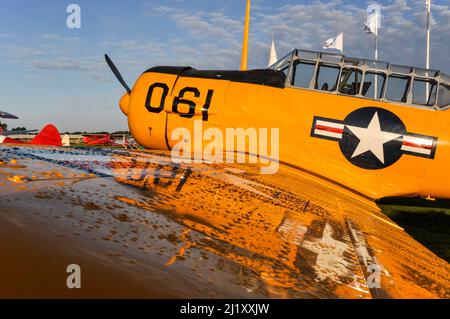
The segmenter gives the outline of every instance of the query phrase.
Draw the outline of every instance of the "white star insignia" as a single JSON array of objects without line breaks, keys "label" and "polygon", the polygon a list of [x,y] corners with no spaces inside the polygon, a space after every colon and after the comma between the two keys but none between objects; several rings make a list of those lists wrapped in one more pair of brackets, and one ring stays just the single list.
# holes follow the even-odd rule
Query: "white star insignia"
[{"label": "white star insignia", "polygon": [[354,126],[347,126],[350,131],[359,139],[359,143],[352,156],[352,158],[369,151],[375,156],[385,165],[384,149],[383,148],[384,144],[397,138],[403,135],[401,134],[386,132],[381,130],[378,114],[376,111],[367,128],[358,127]]}]

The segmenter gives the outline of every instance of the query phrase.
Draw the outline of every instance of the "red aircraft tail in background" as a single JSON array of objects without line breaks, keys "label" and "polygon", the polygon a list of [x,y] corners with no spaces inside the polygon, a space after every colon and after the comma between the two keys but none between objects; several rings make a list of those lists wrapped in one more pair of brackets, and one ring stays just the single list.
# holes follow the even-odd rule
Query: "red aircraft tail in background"
[{"label": "red aircraft tail in background", "polygon": [[62,146],[62,143],[59,131],[57,129],[54,125],[50,124],[46,125],[36,137],[34,137],[32,141],[28,143],[12,138],[0,135],[0,143],[7,144],[26,144],[37,145],[58,146]]},{"label": "red aircraft tail in background", "polygon": [[54,125],[50,124],[45,126],[43,130],[30,142],[32,143],[30,144],[39,145],[62,146],[62,142],[60,134],[58,130]]}]

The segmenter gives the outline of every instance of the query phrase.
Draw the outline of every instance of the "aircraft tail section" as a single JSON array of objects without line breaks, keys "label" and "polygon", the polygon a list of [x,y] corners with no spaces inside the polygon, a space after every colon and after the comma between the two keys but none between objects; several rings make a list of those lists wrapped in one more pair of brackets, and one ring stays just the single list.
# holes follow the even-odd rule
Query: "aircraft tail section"
[{"label": "aircraft tail section", "polygon": [[58,130],[54,125],[50,124],[45,126],[42,130],[31,142],[31,144],[38,145],[60,146],[62,146],[62,142],[59,131]]},{"label": "aircraft tail section", "polygon": [[62,142],[63,146],[70,146],[70,138],[68,134],[65,134],[62,139]]}]

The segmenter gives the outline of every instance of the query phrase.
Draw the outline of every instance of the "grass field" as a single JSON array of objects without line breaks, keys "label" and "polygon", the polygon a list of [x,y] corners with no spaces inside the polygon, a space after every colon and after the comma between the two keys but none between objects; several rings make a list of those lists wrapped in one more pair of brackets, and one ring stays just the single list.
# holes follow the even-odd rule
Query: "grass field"
[{"label": "grass field", "polygon": [[432,251],[437,255],[449,262],[450,262],[450,200],[444,200],[429,201],[421,198],[385,198],[377,203],[385,214],[399,225],[405,229],[405,231]]}]

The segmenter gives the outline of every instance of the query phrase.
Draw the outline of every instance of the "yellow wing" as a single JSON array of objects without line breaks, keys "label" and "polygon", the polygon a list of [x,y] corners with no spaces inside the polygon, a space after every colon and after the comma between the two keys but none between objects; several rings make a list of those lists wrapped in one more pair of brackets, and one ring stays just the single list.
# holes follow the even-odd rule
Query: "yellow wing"
[{"label": "yellow wing", "polygon": [[[417,242],[384,215],[372,201],[335,183],[296,169],[281,165],[277,175],[261,175],[257,166],[238,164],[174,164],[167,154],[159,152],[117,151],[82,149],[27,147],[0,147],[0,248],[3,268],[0,289],[0,297],[137,297],[160,298],[169,297],[320,298],[450,298],[450,266]],[[68,289],[66,283],[70,263],[81,267],[81,289]]]}]

